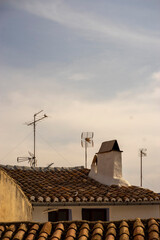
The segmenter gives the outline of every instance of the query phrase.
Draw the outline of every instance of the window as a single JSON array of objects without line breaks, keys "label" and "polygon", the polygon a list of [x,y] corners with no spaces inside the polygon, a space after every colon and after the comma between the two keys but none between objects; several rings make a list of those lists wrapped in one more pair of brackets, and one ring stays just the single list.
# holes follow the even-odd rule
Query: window
[{"label": "window", "polygon": [[72,214],[71,209],[60,209],[56,211],[52,211],[48,213],[48,221],[54,222],[59,221],[65,221],[72,220]]},{"label": "window", "polygon": [[109,219],[109,208],[101,209],[100,207],[99,209],[95,208],[83,208],[82,211],[82,220],[95,221],[101,220],[102,221],[108,221]]}]

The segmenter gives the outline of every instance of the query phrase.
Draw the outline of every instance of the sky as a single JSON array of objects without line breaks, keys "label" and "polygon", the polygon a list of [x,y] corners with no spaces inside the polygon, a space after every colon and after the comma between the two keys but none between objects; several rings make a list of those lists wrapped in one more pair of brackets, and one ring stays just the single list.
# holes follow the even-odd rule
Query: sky
[{"label": "sky", "polygon": [[108,140],[117,139],[120,148],[123,152],[122,156],[123,176],[133,185],[140,185],[140,157],[139,150],[143,148],[147,149],[147,156],[143,158],[143,187],[160,192],[159,182],[160,176],[160,70],[160,0],[136,0],[132,1],[124,0],[79,0],[1,0],[0,5],[0,129],[0,164],[9,165],[24,165],[28,166],[28,162],[17,163],[17,157],[29,157],[28,151],[33,152],[33,127],[26,124],[33,121],[33,115],[43,109],[43,112],[36,117],[47,114],[48,118],[38,122],[36,126],[36,155],[39,166],[47,166],[52,163],[54,167],[71,167],[84,165],[84,150],[81,146],[81,132],[94,132],[94,148],[88,148],[88,165],[89,169],[95,153],[99,150],[101,143]]}]

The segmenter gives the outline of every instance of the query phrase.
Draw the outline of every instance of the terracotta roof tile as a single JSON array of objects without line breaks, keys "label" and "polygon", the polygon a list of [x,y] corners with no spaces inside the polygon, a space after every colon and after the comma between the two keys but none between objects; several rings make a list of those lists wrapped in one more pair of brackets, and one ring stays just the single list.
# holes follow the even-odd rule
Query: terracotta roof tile
[{"label": "terracotta roof tile", "polygon": [[124,187],[125,186],[120,187],[117,185],[108,186],[100,183],[88,177],[89,170],[82,167],[68,168],[52,168],[48,169],[44,168],[32,168],[26,167],[8,166],[4,166],[0,165],[0,167],[8,173],[17,183],[22,189],[26,195],[33,205],[39,203],[41,204],[58,203],[72,204],[72,202],[82,203],[85,202],[96,202],[100,204],[104,202],[110,204],[135,204],[137,201],[137,204],[150,201],[155,204],[160,201],[160,196],[152,191],[150,190],[134,186]]},{"label": "terracotta roof tile", "polygon": [[44,224],[40,232],[38,240],[39,239],[40,240],[44,240],[48,238],[48,235],[50,235],[52,227],[52,224],[49,222],[48,222]]},{"label": "terracotta roof tile", "polygon": [[103,229],[101,228],[95,228],[92,234],[92,236],[97,235],[103,236]]},{"label": "terracotta roof tile", "polygon": [[134,231],[136,228],[141,229],[143,230],[144,226],[140,218],[139,219],[138,217],[134,223],[133,227]]},{"label": "terracotta roof tile", "polygon": [[107,229],[106,236],[110,235],[114,235],[112,236],[116,237],[116,227],[114,223],[110,223],[107,227]]},{"label": "terracotta roof tile", "polygon": [[27,231],[27,229],[26,224],[21,224],[18,229],[17,233],[14,235],[13,240],[22,240],[24,236]]},{"label": "terracotta roof tile", "polygon": [[125,226],[122,226],[120,229],[119,234],[120,236],[124,234],[129,236],[129,228]]},{"label": "terracotta roof tile", "polygon": [[12,237],[16,229],[16,226],[13,224],[12,224],[8,227],[7,227],[2,239],[5,240],[14,239]]},{"label": "terracotta roof tile", "polygon": [[72,228],[68,230],[66,236],[66,238],[70,237],[75,238],[76,236],[76,230]]},{"label": "terracotta roof tile", "polygon": [[2,225],[0,225],[0,240],[5,230],[5,227]]},{"label": "terracotta roof tile", "polygon": [[89,229],[88,228],[84,228],[84,227],[80,230],[78,238],[81,238],[83,236],[84,238],[84,235],[87,239],[89,235]]},{"label": "terracotta roof tile", "polygon": [[127,220],[118,221],[114,222],[87,222],[85,221],[67,222],[52,223],[48,222],[43,224],[39,223],[33,223],[29,222],[21,223],[0,223],[0,229],[1,235],[0,239],[5,240],[40,240],[38,239],[45,240],[76,240],[74,239],[83,240],[127,240],[131,239],[136,240],[159,240],[159,235],[160,219],[148,219],[144,220],[140,219],[136,219],[131,221]]},{"label": "terracotta roof tile", "polygon": [[63,231],[59,229],[55,230],[55,231],[52,236],[51,238],[52,240],[55,239],[57,240],[58,238],[58,240],[61,239],[61,234],[62,236]]},{"label": "terracotta roof tile", "polygon": [[33,224],[29,231],[27,236],[25,240],[34,240],[34,239],[39,228],[39,225],[37,224]]},{"label": "terracotta roof tile", "polygon": [[50,240],[60,240],[64,230],[64,225],[61,223],[57,224],[57,225],[54,232],[53,233]]},{"label": "terracotta roof tile", "polygon": [[137,218],[133,226],[133,240],[144,240],[145,236],[144,230],[144,226],[141,220],[141,219],[138,218],[138,220]]},{"label": "terracotta roof tile", "polygon": [[159,226],[156,220],[154,219],[150,219],[150,221],[148,223],[148,239],[151,240],[156,239],[154,240],[159,240],[160,236],[159,235]]}]

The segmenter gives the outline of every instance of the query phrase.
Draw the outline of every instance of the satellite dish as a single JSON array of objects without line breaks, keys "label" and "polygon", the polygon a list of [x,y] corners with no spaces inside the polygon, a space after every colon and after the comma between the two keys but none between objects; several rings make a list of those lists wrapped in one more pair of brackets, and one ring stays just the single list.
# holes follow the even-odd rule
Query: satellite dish
[{"label": "satellite dish", "polygon": [[94,133],[92,132],[82,132],[81,137],[81,146],[85,148],[85,168],[87,168],[87,148],[89,147],[93,147],[94,145],[93,139]]}]

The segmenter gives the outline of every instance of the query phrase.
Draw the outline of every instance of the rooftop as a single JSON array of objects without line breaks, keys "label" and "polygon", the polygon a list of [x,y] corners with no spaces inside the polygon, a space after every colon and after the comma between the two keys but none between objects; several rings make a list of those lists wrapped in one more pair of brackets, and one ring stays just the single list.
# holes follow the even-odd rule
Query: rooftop
[{"label": "rooftop", "polygon": [[131,239],[136,240],[159,240],[159,235],[160,219],[153,219],[143,220],[138,218],[138,219],[130,221],[126,220],[115,222],[90,222],[84,221],[70,222],[66,222],[52,223],[48,222],[43,224],[37,223],[0,223],[0,239],[5,240],[44,240],[48,239],[53,240],[72,240],[76,239],[81,240],[127,240]]},{"label": "rooftop", "polygon": [[13,166],[8,166],[0,165],[0,169],[2,169],[7,172],[7,174],[13,178],[21,188],[33,205],[47,205],[45,204],[53,205],[60,204],[64,205],[83,204],[87,204],[91,203],[96,205],[105,204],[159,204],[160,200],[160,196],[156,193],[150,190],[141,188],[136,186],[124,186],[112,185],[110,186],[102,184],[96,181],[88,176],[90,170],[82,167],[68,168],[36,168]]}]

